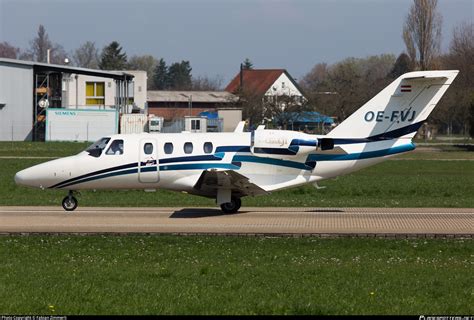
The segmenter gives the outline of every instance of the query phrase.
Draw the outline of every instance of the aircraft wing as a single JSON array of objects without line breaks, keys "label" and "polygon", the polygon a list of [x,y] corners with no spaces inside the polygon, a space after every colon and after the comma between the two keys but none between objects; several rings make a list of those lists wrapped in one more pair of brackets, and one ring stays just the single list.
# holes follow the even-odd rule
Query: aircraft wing
[{"label": "aircraft wing", "polygon": [[231,189],[233,194],[239,195],[240,197],[249,195],[252,196],[263,194],[267,194],[269,193],[257,185],[250,182],[248,178],[232,170],[216,171],[218,170],[206,170],[201,175],[194,188],[200,192],[211,195],[216,194],[219,188]]}]

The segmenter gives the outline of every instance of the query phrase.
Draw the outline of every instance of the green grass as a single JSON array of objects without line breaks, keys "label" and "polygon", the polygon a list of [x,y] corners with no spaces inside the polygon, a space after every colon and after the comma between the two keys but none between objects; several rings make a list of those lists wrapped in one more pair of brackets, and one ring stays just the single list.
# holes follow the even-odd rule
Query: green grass
[{"label": "green grass", "polygon": [[[321,182],[320,185],[327,188],[318,190],[311,185],[275,192],[270,195],[243,199],[243,206],[307,206],[340,207],[354,206],[359,207],[474,207],[474,161],[436,161],[414,160],[412,161],[388,161],[352,174]],[[113,190],[111,191],[83,191],[78,198],[81,206],[182,206],[187,207],[215,205],[213,200],[169,191],[159,190],[155,193],[149,193],[139,190]],[[0,205],[51,205],[58,206],[67,192],[63,190],[40,190],[16,186],[13,179],[15,172],[43,161],[39,159],[0,159]]]},{"label": "green grass", "polygon": [[84,142],[20,142],[8,142],[2,141],[0,144],[0,156],[7,156],[30,157],[34,156],[37,157],[62,157],[76,154],[88,147],[92,143]]},{"label": "green grass", "polygon": [[416,151],[403,154],[397,156],[390,160],[406,159],[404,160],[474,160],[474,152],[456,151],[437,151],[419,150],[421,151],[416,150]]},{"label": "green grass", "polygon": [[473,241],[458,239],[420,239],[416,240],[366,239],[271,238],[143,236],[0,236],[0,313],[5,314],[318,314],[474,314],[473,291],[474,283],[472,268]]}]

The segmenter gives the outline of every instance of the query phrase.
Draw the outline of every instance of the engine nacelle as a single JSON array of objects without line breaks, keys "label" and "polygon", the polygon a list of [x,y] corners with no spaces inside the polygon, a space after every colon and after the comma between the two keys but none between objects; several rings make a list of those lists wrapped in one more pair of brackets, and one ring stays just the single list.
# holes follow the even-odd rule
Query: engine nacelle
[{"label": "engine nacelle", "polygon": [[280,159],[289,158],[315,152],[318,146],[318,140],[315,136],[299,132],[284,130],[263,130],[255,130],[252,135],[252,146],[251,151],[253,155],[261,157],[278,158]]}]

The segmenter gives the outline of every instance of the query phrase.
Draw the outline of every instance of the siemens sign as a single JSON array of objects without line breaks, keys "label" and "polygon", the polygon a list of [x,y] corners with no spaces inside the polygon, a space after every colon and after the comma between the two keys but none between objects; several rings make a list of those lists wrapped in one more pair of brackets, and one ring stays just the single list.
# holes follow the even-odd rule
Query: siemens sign
[{"label": "siemens sign", "polygon": [[73,110],[53,108],[48,108],[46,115],[46,128],[45,126],[46,141],[95,141],[105,136],[118,133],[118,112],[115,110],[80,110],[82,109]]}]

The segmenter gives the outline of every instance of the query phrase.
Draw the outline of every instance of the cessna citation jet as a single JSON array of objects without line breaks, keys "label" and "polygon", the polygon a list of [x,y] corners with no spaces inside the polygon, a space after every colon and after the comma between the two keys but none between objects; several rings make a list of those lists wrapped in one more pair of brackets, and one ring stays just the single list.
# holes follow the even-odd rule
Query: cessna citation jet
[{"label": "cessna citation jet", "polygon": [[234,132],[222,133],[120,134],[104,137],[79,154],[46,162],[18,172],[15,176],[15,182],[19,185],[44,189],[63,189],[69,192],[62,202],[63,209],[73,211],[78,204],[73,192],[86,189],[168,189],[216,199],[217,203],[225,213],[238,212],[243,197],[267,194],[273,191],[313,183],[345,174],[379,163],[394,155],[415,149],[412,139],[458,74],[457,70],[447,71],[423,71],[407,73],[398,78],[326,135],[312,135],[288,130],[266,130],[263,125],[252,132],[244,132],[244,122],[240,123]]}]

